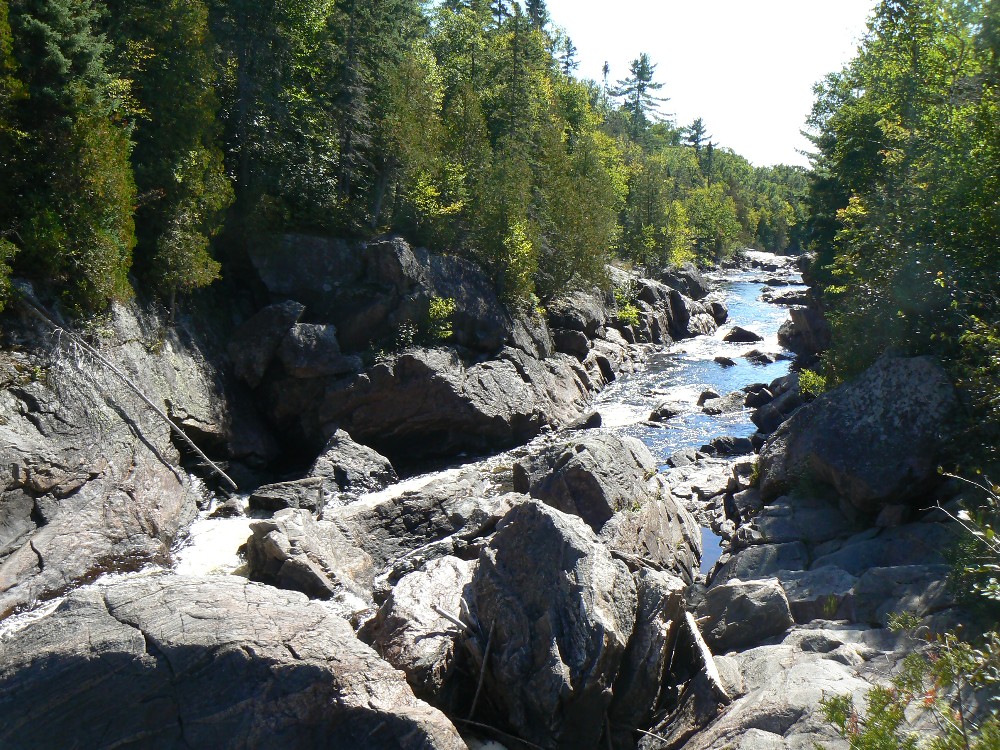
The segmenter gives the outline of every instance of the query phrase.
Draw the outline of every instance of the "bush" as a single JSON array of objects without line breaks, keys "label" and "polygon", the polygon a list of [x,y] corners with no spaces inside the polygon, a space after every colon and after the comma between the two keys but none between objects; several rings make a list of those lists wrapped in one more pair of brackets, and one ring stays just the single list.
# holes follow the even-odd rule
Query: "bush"
[{"label": "bush", "polygon": [[819,396],[827,390],[827,381],[825,377],[808,368],[800,372],[799,377],[799,390],[802,395],[814,398]]},{"label": "bush", "polygon": [[454,334],[451,318],[456,309],[456,301],[452,298],[444,298],[432,295],[429,302],[427,335],[431,342],[443,342],[451,338]]}]

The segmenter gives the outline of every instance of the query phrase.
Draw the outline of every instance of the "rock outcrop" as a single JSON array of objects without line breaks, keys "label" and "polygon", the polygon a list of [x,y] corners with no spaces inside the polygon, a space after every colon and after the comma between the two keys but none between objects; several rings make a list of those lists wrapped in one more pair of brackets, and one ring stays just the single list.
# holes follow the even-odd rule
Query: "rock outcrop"
[{"label": "rock outcrop", "polygon": [[590,529],[579,519],[534,501],[515,507],[503,520],[490,545],[482,552],[471,586],[471,608],[484,632],[493,631],[493,647],[485,671],[485,693],[518,735],[543,747],[564,748],[597,747],[605,729],[605,713],[611,702],[613,685],[635,626],[637,598],[635,585],[625,564],[615,561]]},{"label": "rock outcrop", "polygon": [[[171,545],[196,514],[201,492],[182,467],[182,456],[166,423],[114,374],[24,307],[24,317],[9,316],[4,331],[6,342],[17,347],[0,355],[0,461],[5,469],[0,484],[0,617],[38,598],[46,598],[108,570],[132,570],[151,562],[166,562]],[[113,307],[105,335],[94,346],[195,440],[218,456],[258,465],[275,456],[275,445],[247,403],[231,401],[221,375],[207,360],[198,342],[185,334],[183,326],[168,330],[157,317],[132,304]]]},{"label": "rock outcrop", "polygon": [[357,639],[347,622],[299,594],[284,592],[231,577],[194,578],[153,575],[75,591],[53,613],[0,641],[0,745],[11,750],[52,747],[239,748],[296,747],[465,750],[466,744],[443,714],[415,698],[403,676]]},{"label": "rock outcrop", "polygon": [[857,379],[821,396],[791,417],[768,440],[761,452],[761,489],[763,497],[772,499],[799,481],[817,481],[829,484],[848,505],[861,512],[876,513],[886,505],[905,501],[926,490],[926,484],[936,473],[938,447],[949,418],[958,404],[955,391],[942,367],[930,358],[897,359],[885,357]]}]

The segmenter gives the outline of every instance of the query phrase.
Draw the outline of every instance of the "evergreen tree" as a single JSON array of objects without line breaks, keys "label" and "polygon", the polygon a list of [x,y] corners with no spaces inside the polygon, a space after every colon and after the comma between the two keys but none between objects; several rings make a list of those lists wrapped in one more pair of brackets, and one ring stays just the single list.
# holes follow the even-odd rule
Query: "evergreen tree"
[{"label": "evergreen tree", "polygon": [[710,141],[711,136],[707,134],[707,130],[701,117],[697,117],[689,126],[684,129],[684,133],[687,144],[694,148],[700,159],[702,148]]},{"label": "evergreen tree", "polygon": [[118,66],[129,73],[138,110],[133,157],[137,187],[142,199],[137,211],[138,243],[135,269],[149,286],[173,301],[175,295],[209,284],[218,276],[219,266],[209,252],[210,238],[220,229],[224,209],[231,203],[232,190],[225,174],[216,118],[219,107],[214,88],[215,70],[212,59],[207,7],[199,0],[174,0],[152,3],[147,0],[110,0],[109,32],[118,52]]},{"label": "evergreen tree", "polygon": [[545,0],[525,0],[525,10],[532,24],[535,28],[540,30],[545,28],[550,19]]},{"label": "evergreen tree", "polygon": [[631,123],[631,135],[635,140],[646,130],[652,119],[656,118],[659,105],[669,99],[657,96],[653,93],[663,88],[663,84],[654,80],[656,65],[651,62],[647,53],[643,53],[630,64],[628,77],[619,81],[612,95],[624,98],[623,109],[628,113]]},{"label": "evergreen tree", "polygon": [[110,74],[106,66],[107,44],[97,30],[100,20],[99,8],[90,0],[14,0],[9,6],[16,61],[24,79],[26,96],[17,104],[14,119],[15,127],[25,134],[18,154],[7,167],[16,197],[13,220],[21,246],[19,268],[63,286],[71,305],[81,311],[100,309],[112,300],[127,297],[131,292],[127,277],[134,241],[133,207],[135,203],[135,187],[129,162],[130,146],[121,101],[128,87]]}]

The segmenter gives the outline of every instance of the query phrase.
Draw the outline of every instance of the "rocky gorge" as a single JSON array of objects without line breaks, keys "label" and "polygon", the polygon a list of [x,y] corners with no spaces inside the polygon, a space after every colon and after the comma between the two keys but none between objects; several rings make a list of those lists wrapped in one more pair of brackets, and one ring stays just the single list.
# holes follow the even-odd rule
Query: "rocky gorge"
[{"label": "rocky gorge", "polygon": [[[431,255],[393,236],[362,243],[286,235],[261,241],[251,254],[258,287],[238,302],[213,301],[174,327],[138,304],[116,307],[103,329],[80,334],[132,384],[96,362],[63,321],[37,315],[33,290],[4,320],[0,449],[5,469],[0,521],[0,738],[2,747],[206,747],[457,748],[468,747],[761,749],[847,747],[821,715],[820,699],[845,692],[859,697],[888,675],[912,645],[885,627],[892,612],[907,611],[933,626],[950,624],[956,614],[943,553],[957,534],[944,509],[957,509],[961,490],[936,478],[937,451],[958,399],[939,366],[929,359],[883,359],[862,378],[816,398],[800,386],[791,353],[807,364],[830,336],[793,259],[754,253],[708,280],[691,268],[649,279],[611,268],[612,290],[575,291],[543,311],[509,312],[477,267],[453,257]],[[428,311],[432,299],[453,301],[447,345],[436,339]],[[181,431],[244,490],[232,497],[175,431]]]}]

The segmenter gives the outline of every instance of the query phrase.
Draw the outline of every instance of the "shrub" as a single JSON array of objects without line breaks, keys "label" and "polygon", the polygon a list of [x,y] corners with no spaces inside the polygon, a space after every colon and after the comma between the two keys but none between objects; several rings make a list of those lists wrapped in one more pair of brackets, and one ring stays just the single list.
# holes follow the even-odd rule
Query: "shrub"
[{"label": "shrub", "polygon": [[456,301],[452,298],[432,296],[429,301],[427,334],[431,342],[443,342],[451,338],[454,334],[451,317],[456,309]]},{"label": "shrub", "polygon": [[806,368],[799,373],[799,390],[802,395],[814,398],[819,396],[827,390],[827,382],[826,378],[814,371]]}]

